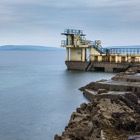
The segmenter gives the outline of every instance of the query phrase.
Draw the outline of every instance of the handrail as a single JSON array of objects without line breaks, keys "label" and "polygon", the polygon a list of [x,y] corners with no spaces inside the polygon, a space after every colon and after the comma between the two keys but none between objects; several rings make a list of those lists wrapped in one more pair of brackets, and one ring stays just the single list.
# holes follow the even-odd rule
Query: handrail
[{"label": "handrail", "polygon": [[110,55],[111,54],[140,54],[140,48],[109,48]]},{"label": "handrail", "polygon": [[70,29],[65,29],[64,32],[66,34],[74,34],[83,35],[83,31],[82,30]]},{"label": "handrail", "polygon": [[61,40],[61,45],[66,45],[66,40]]}]

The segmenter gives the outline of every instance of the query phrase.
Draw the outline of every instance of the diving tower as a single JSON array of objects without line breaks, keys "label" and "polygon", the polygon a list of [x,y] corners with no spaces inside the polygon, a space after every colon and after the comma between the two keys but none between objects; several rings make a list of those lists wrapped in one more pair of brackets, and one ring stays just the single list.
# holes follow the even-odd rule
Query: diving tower
[{"label": "diving tower", "polygon": [[140,48],[103,48],[100,40],[93,40],[95,41],[88,40],[86,39],[85,35],[82,30],[70,29],[65,29],[63,33],[60,34],[66,36],[66,40],[62,40],[61,43],[61,47],[65,47],[66,49],[66,59],[65,63],[66,63],[68,69],[75,70],[94,71],[104,71],[109,72],[118,71],[116,72],[122,71],[133,65],[139,64],[140,60]]}]

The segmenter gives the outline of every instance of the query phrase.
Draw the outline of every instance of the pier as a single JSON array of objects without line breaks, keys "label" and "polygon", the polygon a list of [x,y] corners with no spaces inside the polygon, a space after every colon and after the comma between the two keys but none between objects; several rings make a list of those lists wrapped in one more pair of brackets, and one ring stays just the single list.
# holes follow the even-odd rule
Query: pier
[{"label": "pier", "polygon": [[68,29],[67,29],[61,34],[66,36],[66,40],[62,40],[61,43],[61,47],[65,47],[66,49],[66,60],[65,62],[69,70],[73,70],[92,71],[96,71],[115,72],[119,72],[124,71],[130,67],[133,66],[138,65],[140,62],[140,48],[103,48],[100,40],[90,41],[92,40],[88,40],[84,37],[86,36],[83,32],[82,30]]}]

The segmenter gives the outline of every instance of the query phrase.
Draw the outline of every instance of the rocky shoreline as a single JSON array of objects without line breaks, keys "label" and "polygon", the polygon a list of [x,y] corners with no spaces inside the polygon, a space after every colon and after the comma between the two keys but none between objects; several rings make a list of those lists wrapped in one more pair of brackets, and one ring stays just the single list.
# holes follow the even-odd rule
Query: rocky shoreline
[{"label": "rocky shoreline", "polygon": [[140,140],[140,76],[139,72],[140,66],[135,66],[137,67],[129,68],[127,72],[122,72],[118,74],[109,80],[102,80],[95,82],[90,83],[85,86],[80,88],[84,95],[90,102],[86,104],[87,103],[82,103],[71,116],[70,120],[64,131],[60,137],[56,133],[54,140],[135,140],[138,136]]}]

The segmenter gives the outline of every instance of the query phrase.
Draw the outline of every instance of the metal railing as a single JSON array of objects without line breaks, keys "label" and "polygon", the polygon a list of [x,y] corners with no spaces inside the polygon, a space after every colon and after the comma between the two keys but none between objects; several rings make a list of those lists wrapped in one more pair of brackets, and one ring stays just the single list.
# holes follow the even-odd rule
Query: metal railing
[{"label": "metal railing", "polygon": [[[102,46],[97,44],[96,45],[97,40],[94,41],[90,41],[89,39],[88,43],[89,41],[88,46],[92,46],[97,49],[100,53],[107,53],[107,49],[106,48],[102,48]],[[98,41],[99,41],[99,40],[98,39]]]},{"label": "metal railing", "polygon": [[67,45],[66,40],[61,40],[61,45]]},{"label": "metal railing", "polygon": [[[140,48],[102,48],[102,46],[101,45],[97,45],[96,42],[97,41],[92,41],[88,40],[88,45],[89,47],[93,47],[99,51],[100,53],[107,54],[140,54]],[[61,42],[61,46],[67,47],[65,46],[68,45],[66,40],[62,40]],[[85,45],[86,44],[86,40],[81,40],[81,44]],[[74,31],[70,29],[70,31],[73,32],[77,32],[78,31]]]},{"label": "metal railing", "polygon": [[65,29],[64,32],[66,34],[74,34],[83,35],[83,31],[82,30],[70,29]]},{"label": "metal railing", "polygon": [[110,54],[140,54],[140,48],[110,48],[108,49]]}]

